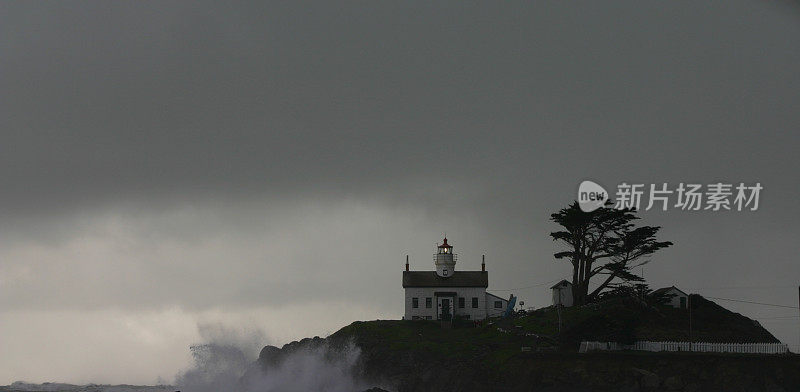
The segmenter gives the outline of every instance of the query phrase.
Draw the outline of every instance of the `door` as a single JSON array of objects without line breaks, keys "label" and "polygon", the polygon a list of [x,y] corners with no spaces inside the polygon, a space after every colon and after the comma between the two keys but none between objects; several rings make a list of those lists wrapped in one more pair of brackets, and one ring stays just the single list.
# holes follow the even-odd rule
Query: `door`
[{"label": "door", "polygon": [[450,320],[451,318],[450,305],[450,299],[443,298],[441,301],[441,319],[444,320]]}]

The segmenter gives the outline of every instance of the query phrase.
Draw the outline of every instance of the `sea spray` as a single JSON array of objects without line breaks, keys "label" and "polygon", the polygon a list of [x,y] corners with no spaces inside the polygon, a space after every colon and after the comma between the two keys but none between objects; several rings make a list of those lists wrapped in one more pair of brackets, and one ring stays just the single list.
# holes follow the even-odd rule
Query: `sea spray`
[{"label": "sea spray", "polygon": [[360,358],[360,350],[352,342],[334,347],[323,339],[316,338],[292,343],[281,349],[267,345],[257,362],[253,343],[264,334],[254,333],[244,334],[240,331],[216,325],[212,326],[204,325],[198,327],[203,338],[207,339],[207,343],[192,346],[193,367],[176,377],[176,387],[183,392],[349,392],[365,390],[364,384],[354,374]]},{"label": "sea spray", "polygon": [[354,392],[366,389],[364,385],[354,374],[362,352],[352,343],[334,348],[326,342],[316,345],[308,345],[295,349],[276,358],[263,358],[257,370],[249,372],[243,379],[244,392],[305,392],[309,391],[330,392]]}]

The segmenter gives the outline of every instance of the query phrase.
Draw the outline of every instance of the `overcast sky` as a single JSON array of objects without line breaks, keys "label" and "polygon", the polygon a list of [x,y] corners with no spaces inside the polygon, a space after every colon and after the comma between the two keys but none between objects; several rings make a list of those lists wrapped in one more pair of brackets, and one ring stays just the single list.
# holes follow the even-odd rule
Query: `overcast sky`
[{"label": "overcast sky", "polygon": [[[431,254],[445,231],[460,257],[456,269],[477,269],[485,253],[492,292],[506,296],[513,292],[532,307],[549,305],[549,285],[530,287],[569,275],[570,265],[551,256],[560,249],[549,239],[549,214],[574,200],[579,182],[590,178],[612,190],[620,183],[762,183],[759,211],[731,212],[643,211],[644,223],[663,226],[660,237],[676,244],[658,254],[643,272],[653,287],[670,285],[709,296],[797,306],[800,168],[800,7],[789,1],[662,2],[637,1],[535,2],[473,5],[462,2],[286,2],[271,4],[176,2],[2,2],[0,10],[0,385],[17,380],[130,383],[168,382],[189,363],[188,345],[208,339],[208,324],[259,337],[258,345],[330,333],[354,320],[402,317],[401,269],[408,253],[413,269],[433,269]],[[723,306],[757,319],[784,342],[798,345],[799,321],[796,310],[719,301]]]}]

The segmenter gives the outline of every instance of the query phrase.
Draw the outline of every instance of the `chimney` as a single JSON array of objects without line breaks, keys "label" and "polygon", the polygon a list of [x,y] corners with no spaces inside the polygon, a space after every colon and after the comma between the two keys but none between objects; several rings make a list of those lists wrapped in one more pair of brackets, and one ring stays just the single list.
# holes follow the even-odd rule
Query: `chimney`
[{"label": "chimney", "polygon": [[481,263],[482,270],[480,271],[484,272],[486,271],[485,264],[485,255],[482,255],[482,265]]},{"label": "chimney", "polygon": [[406,258],[405,271],[409,271],[409,257],[407,254]]}]

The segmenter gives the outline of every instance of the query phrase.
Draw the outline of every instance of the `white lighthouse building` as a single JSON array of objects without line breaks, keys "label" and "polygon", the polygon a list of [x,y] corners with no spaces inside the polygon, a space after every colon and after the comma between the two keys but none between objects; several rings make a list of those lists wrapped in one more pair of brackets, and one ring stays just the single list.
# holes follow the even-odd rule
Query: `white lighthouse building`
[{"label": "white lighthouse building", "polygon": [[480,320],[490,317],[503,315],[508,305],[508,300],[486,292],[488,285],[488,273],[485,267],[485,261],[481,261],[481,271],[456,271],[457,256],[445,237],[442,244],[437,246],[437,250],[433,258],[436,271],[410,271],[407,259],[402,283],[405,293],[405,320],[449,320],[454,317],[475,320]]}]

